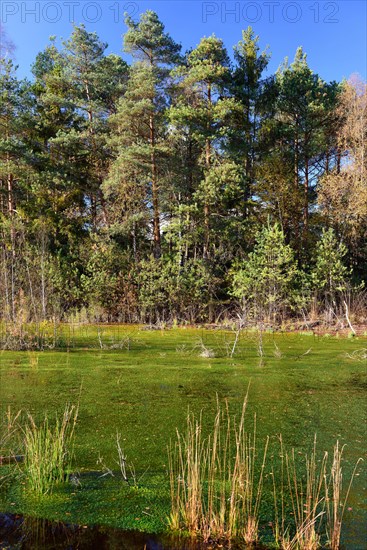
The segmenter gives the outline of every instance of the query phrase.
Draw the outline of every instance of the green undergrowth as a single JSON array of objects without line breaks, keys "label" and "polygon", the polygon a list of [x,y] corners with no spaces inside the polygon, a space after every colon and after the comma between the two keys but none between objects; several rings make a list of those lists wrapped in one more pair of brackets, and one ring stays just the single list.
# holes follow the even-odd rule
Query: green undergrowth
[{"label": "green undergrowth", "polygon": [[[329,338],[307,334],[264,334],[262,356],[259,355],[258,335],[255,331],[241,334],[232,358],[230,354],[235,337],[232,331],[211,331],[198,329],[144,330],[139,327],[106,326],[102,327],[85,325],[78,327],[63,327],[65,339],[69,344],[62,350],[0,352],[0,400],[2,417],[6,410],[29,412],[39,422],[47,412],[50,417],[61,416],[67,403],[80,406],[75,433],[73,472],[78,480],[56,486],[51,494],[37,497],[30,490],[23,477],[5,483],[0,490],[0,510],[27,514],[79,524],[109,526],[155,533],[166,530],[170,504],[167,447],[175,438],[177,429],[184,430],[188,408],[195,414],[203,413],[203,429],[210,429],[218,400],[227,401],[230,413],[239,415],[244,397],[249,386],[247,415],[250,430],[256,412],[259,448],[270,435],[269,465],[264,478],[264,498],[260,513],[260,532],[263,540],[270,540],[272,516],[272,484],[270,464],[279,464],[278,434],[282,434],[285,446],[301,458],[312,448],[315,433],[319,452],[331,451],[336,441],[345,446],[344,476],[350,475],[357,459],[365,454],[367,366],[362,350],[367,347],[367,338]],[[366,480],[362,469],[355,478],[344,520],[343,541],[355,549],[364,540],[366,520],[365,493]],[[121,441],[127,462],[135,467],[137,486],[128,486],[119,472],[116,439],[117,430],[121,435]],[[2,472],[13,467],[0,466]]]}]

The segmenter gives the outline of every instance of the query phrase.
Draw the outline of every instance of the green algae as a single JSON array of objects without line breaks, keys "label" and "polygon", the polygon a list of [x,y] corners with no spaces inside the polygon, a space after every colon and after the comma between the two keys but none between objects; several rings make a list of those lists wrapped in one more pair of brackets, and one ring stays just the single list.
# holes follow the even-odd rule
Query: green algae
[{"label": "green algae", "polygon": [[[257,416],[258,441],[263,441],[268,434],[271,438],[270,456],[276,463],[279,455],[277,434],[281,433],[287,448],[294,447],[301,460],[312,446],[315,433],[319,452],[330,451],[337,440],[346,445],[344,471],[347,478],[357,459],[365,454],[367,362],[352,353],[367,346],[367,338],[332,338],[306,334],[264,334],[264,356],[259,358],[256,333],[241,334],[234,356],[229,357],[235,336],[231,331],[210,331],[198,329],[181,329],[146,331],[138,327],[111,326],[101,329],[88,325],[74,328],[64,327],[65,349],[40,352],[2,352],[0,356],[0,396],[2,413],[9,406],[14,410],[23,409],[40,418],[47,412],[53,415],[62,412],[66,403],[79,403],[79,418],[76,432],[74,469],[81,483],[60,485],[49,497],[37,498],[28,491],[22,479],[1,489],[0,509],[80,524],[94,524],[152,532],[164,532],[169,508],[167,446],[175,437],[175,429],[183,430],[188,408],[196,414],[203,410],[204,420],[210,427],[218,398],[228,402],[231,413],[238,413],[249,385],[248,424],[251,431],[254,412]],[[349,548],[358,548],[365,536],[366,514],[364,500],[366,480],[361,470],[357,472],[345,518],[344,539]],[[119,475],[117,462],[116,431],[120,432],[128,462],[134,464],[138,486],[128,486]],[[264,540],[270,537],[268,524],[272,519],[270,466],[265,485],[266,493],[262,512]],[[213,351],[214,357],[201,357],[202,345]]]}]

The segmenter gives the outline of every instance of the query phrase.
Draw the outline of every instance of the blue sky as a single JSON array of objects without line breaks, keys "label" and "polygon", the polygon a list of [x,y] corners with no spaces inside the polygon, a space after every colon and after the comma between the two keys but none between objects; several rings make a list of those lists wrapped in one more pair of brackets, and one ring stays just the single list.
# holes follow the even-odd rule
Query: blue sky
[{"label": "blue sky", "polygon": [[109,43],[108,52],[122,53],[122,35],[125,29],[123,13],[127,11],[136,18],[147,9],[155,10],[173,38],[182,44],[184,50],[197,45],[201,38],[214,33],[223,40],[230,54],[234,45],[241,37],[241,30],[251,25],[260,37],[260,44],[263,49],[267,44],[272,55],[268,71],[274,72],[286,55],[292,60],[297,47],[302,45],[308,56],[310,67],[327,81],[341,79],[357,72],[366,80],[367,73],[367,42],[366,38],[367,18],[367,4],[364,0],[316,1],[300,0],[296,1],[286,0],[213,1],[191,0],[101,0],[97,1],[81,0],[41,0],[37,1],[1,0],[0,13],[2,24],[16,47],[15,54],[20,76],[28,76],[36,54],[47,46],[50,34],[65,39],[70,36],[72,20],[77,24],[84,23],[89,31],[96,31],[102,40]]}]

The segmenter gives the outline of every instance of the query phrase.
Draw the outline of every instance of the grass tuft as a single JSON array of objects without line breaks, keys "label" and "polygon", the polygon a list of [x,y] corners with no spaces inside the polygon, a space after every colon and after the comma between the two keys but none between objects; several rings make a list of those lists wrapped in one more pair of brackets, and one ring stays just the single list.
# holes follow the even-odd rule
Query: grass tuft
[{"label": "grass tuft", "polygon": [[71,464],[73,456],[73,444],[75,427],[78,415],[78,407],[66,405],[61,419],[57,418],[53,426],[46,415],[42,423],[37,425],[31,414],[28,414],[28,420],[26,425],[23,430],[25,447],[24,468],[24,472],[28,485],[36,494],[41,495],[51,493],[55,485],[68,480],[71,470]]}]

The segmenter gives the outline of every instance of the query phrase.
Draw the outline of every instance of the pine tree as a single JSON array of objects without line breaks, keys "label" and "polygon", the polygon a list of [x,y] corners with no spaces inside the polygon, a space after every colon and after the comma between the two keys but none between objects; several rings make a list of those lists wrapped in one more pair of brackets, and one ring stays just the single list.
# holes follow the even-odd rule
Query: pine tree
[{"label": "pine tree", "polygon": [[178,80],[178,93],[170,111],[171,124],[176,131],[187,132],[200,149],[201,153],[199,159],[201,170],[201,178],[198,184],[194,198],[203,207],[203,240],[202,253],[204,258],[209,258],[211,251],[211,210],[218,200],[218,189],[212,184],[220,179],[218,168],[222,154],[226,131],[226,123],[232,115],[236,107],[236,102],[228,96],[227,91],[230,75],[229,58],[221,40],[214,36],[203,38],[197,48],[188,53],[184,66],[179,68],[174,74]]},{"label": "pine tree", "polygon": [[262,117],[271,99],[272,85],[272,79],[264,79],[263,74],[268,65],[270,57],[266,49],[260,53],[259,43],[259,37],[255,35],[252,28],[248,28],[242,32],[242,38],[234,48],[234,55],[237,65],[233,73],[231,89],[234,96],[241,106],[241,116],[236,116],[233,121],[233,130],[229,136],[228,145],[231,156],[244,168],[244,187],[242,199],[243,203],[242,211],[244,218],[248,216],[249,203],[254,192],[254,187],[256,179],[256,168],[261,160],[261,142],[259,132],[261,127]]},{"label": "pine tree", "polygon": [[337,239],[335,232],[331,229],[327,230],[323,229],[321,238],[317,244],[315,256],[316,262],[312,274],[313,286],[328,304],[336,304],[336,299],[338,294],[346,289],[351,272],[347,267],[345,263],[345,257],[347,254],[347,248],[342,242]]},{"label": "pine tree", "polygon": [[295,306],[297,301],[297,287],[298,269],[293,250],[285,241],[285,236],[279,225],[275,224],[266,226],[258,232],[254,249],[248,256],[248,260],[236,266],[232,271],[233,281],[233,294],[242,302],[244,309],[258,320],[268,319],[274,322],[278,315],[284,314]]},{"label": "pine tree", "polygon": [[[105,196],[111,206],[110,217],[110,231],[128,244],[137,259],[137,249],[142,246],[149,238],[151,217],[150,212],[150,206],[153,202],[151,181],[152,175],[152,164],[151,129],[149,123],[153,116],[157,125],[161,120],[161,111],[159,119],[155,103],[156,97],[156,78],[150,66],[142,63],[136,63],[131,70],[126,92],[118,104],[117,113],[109,118],[112,134],[110,145],[115,154],[115,159],[111,164],[108,177],[105,181],[103,187]],[[155,165],[160,163],[160,146],[156,143],[154,149],[154,157]],[[159,212],[155,208],[153,222],[153,229],[159,227]],[[160,231],[159,236],[154,239],[154,251],[158,254],[157,243],[160,243]],[[155,196],[155,203],[157,208],[158,196]]]},{"label": "pine tree", "polygon": [[[107,117],[116,110],[115,103],[125,90],[127,77],[127,66],[119,57],[112,55],[105,58],[106,43],[101,42],[96,33],[87,32],[84,26],[75,26],[69,41],[64,42],[66,67],[65,76],[69,89],[68,99],[73,102],[77,111],[83,114],[84,123],[80,127],[77,136],[70,134],[71,142],[77,137],[87,153],[85,159],[88,165],[88,181],[85,190],[89,198],[92,222],[96,228],[98,221],[98,214],[101,213],[102,223],[107,224],[107,214],[104,204],[101,188],[102,182],[107,169],[108,151],[106,145],[107,123]],[[63,134],[64,145],[67,146],[69,134]]]},{"label": "pine tree", "polygon": [[[129,149],[128,155],[139,163],[142,149],[145,149],[144,156],[144,165],[146,154],[150,155],[150,168],[147,182],[151,188],[151,195],[150,199],[153,213],[153,249],[155,257],[159,257],[161,253],[161,237],[160,222],[161,208],[160,203],[161,181],[163,170],[161,166],[162,158],[160,154],[161,142],[164,132],[164,126],[163,115],[167,98],[166,93],[167,79],[170,67],[179,61],[180,48],[165,31],[164,26],[155,12],[148,10],[140,17],[140,22],[135,22],[129,17],[125,18],[128,29],[124,37],[124,50],[133,55],[136,65],[132,74],[135,82],[141,86],[133,90],[131,85],[125,100],[120,105],[120,109],[117,115],[121,120],[122,126],[126,128],[129,124],[128,120],[124,123],[123,119],[126,115],[129,117],[126,107],[134,95],[134,100],[140,105],[139,112],[139,129],[133,124],[131,128],[130,145],[126,142],[126,132],[124,136],[124,143]],[[146,126],[149,132],[142,131],[142,126]],[[143,82],[146,77],[147,83]]]},{"label": "pine tree", "polygon": [[[328,118],[328,94],[334,92],[308,66],[307,57],[302,48],[298,48],[293,63],[289,65],[287,59],[278,71],[276,77],[277,94],[275,116],[266,123],[262,130],[273,147],[274,155],[270,154],[260,170],[260,195],[267,200],[273,195],[277,202],[272,204],[273,213],[282,217],[284,230],[296,245],[300,256],[304,256],[309,242],[310,213],[315,202],[316,196],[315,191],[316,185],[324,170],[323,164],[320,160],[320,152],[324,153],[325,145],[325,134]],[[283,209],[288,201],[290,210],[285,213]],[[268,193],[268,183],[274,188]],[[272,165],[276,169],[273,175]],[[277,189],[277,176],[279,185]]]}]

